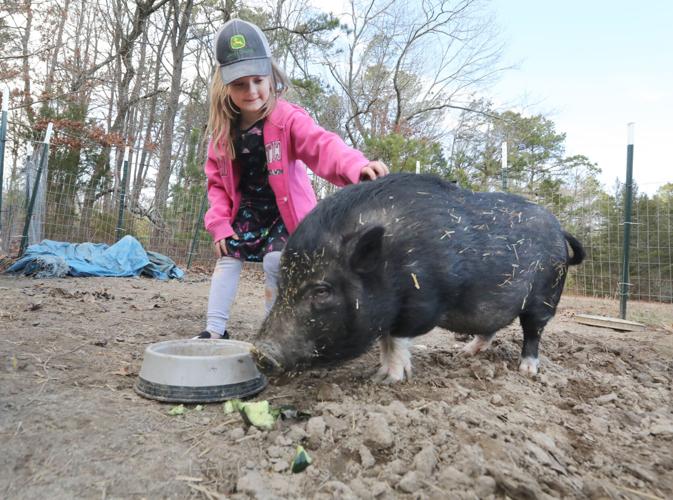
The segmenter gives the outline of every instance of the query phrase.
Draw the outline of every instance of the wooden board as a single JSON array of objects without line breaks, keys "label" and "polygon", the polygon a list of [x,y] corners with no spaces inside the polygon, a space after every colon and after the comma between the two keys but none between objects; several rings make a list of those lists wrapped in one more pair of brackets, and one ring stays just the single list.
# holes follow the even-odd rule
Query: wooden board
[{"label": "wooden board", "polygon": [[602,327],[625,331],[642,331],[646,329],[646,325],[631,321],[615,318],[581,314],[576,314],[574,318],[576,322],[589,325]]}]

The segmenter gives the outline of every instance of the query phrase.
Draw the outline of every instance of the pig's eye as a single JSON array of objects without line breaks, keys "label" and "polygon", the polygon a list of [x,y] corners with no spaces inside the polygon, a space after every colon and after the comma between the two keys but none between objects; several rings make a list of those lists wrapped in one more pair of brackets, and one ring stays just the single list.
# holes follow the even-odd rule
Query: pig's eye
[{"label": "pig's eye", "polygon": [[325,284],[320,284],[315,286],[311,290],[311,298],[314,302],[321,303],[325,302],[330,299],[332,295],[332,291],[331,287]]}]

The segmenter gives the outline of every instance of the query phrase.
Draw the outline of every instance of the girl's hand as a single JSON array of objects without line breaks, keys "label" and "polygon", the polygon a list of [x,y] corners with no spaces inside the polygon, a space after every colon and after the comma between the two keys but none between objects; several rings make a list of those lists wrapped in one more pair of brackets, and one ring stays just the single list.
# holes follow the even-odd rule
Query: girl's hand
[{"label": "girl's hand", "polygon": [[[225,238],[215,242],[215,251],[217,258],[220,258],[225,256],[228,255],[226,244],[226,238]],[[230,238],[235,240],[239,240],[239,236],[235,234],[230,237]]]},{"label": "girl's hand", "polygon": [[383,162],[379,161],[371,161],[363,167],[360,173],[360,180],[373,180],[379,177],[385,176],[389,173],[389,169]]}]

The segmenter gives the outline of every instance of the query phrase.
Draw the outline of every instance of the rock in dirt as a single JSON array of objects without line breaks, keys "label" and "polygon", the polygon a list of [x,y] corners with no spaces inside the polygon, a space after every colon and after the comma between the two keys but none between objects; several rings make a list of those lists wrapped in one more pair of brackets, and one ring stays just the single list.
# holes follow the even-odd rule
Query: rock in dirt
[{"label": "rock in dirt", "polygon": [[358,497],[353,492],[350,487],[342,482],[334,480],[335,481],[330,481],[325,484],[322,489],[332,494],[332,498],[347,500],[357,500]]},{"label": "rock in dirt", "polygon": [[619,399],[617,395],[613,391],[612,393],[606,394],[598,397],[594,400],[597,404],[602,405],[608,404],[618,400]]},{"label": "rock in dirt", "polygon": [[327,383],[325,382],[320,385],[317,392],[317,399],[320,401],[335,401],[339,402],[344,398],[344,393],[338,385],[334,383]]},{"label": "rock in dirt", "polygon": [[497,461],[488,464],[488,474],[493,477],[497,485],[505,494],[511,498],[526,500],[536,500],[542,497],[543,493],[535,481],[531,481],[532,478],[513,466],[509,466],[502,462]]},{"label": "rock in dirt", "polygon": [[361,477],[357,477],[351,481],[350,481],[349,485],[351,489],[358,499],[363,500],[372,500],[378,496],[374,494],[372,480],[366,480]]},{"label": "rock in dirt", "polygon": [[294,443],[298,443],[307,438],[309,436],[304,429],[299,425],[294,425],[288,432],[286,436],[290,441]]},{"label": "rock in dirt", "polygon": [[274,443],[277,446],[283,447],[284,446],[288,446],[292,445],[292,440],[287,437],[287,436],[280,434],[275,438]]},{"label": "rock in dirt", "polygon": [[306,432],[308,435],[308,446],[313,449],[319,448],[325,433],[327,427],[325,421],[322,417],[313,417],[308,420],[306,427]]},{"label": "rock in dirt", "polygon": [[236,488],[237,492],[247,494],[255,498],[261,499],[272,498],[272,493],[266,482],[258,471],[252,471],[240,477],[237,482]]},{"label": "rock in dirt", "polygon": [[662,437],[666,439],[673,439],[673,424],[669,423],[663,423],[659,424],[656,424],[650,427],[649,432],[653,435]]},{"label": "rock in dirt", "polygon": [[374,481],[371,486],[371,491],[374,498],[389,498],[392,492],[390,487],[387,483],[380,481]]},{"label": "rock in dirt", "polygon": [[548,453],[534,443],[527,441],[525,444],[525,448],[529,454],[534,460],[534,462],[543,465],[547,466],[551,464],[552,460]]},{"label": "rock in dirt", "polygon": [[267,449],[267,453],[270,458],[279,458],[285,455],[286,454],[282,447],[273,445],[275,446],[271,446]]},{"label": "rock in dirt", "polygon": [[400,476],[408,471],[408,468],[404,461],[400,459],[396,459],[391,462],[387,465],[387,470],[393,474],[400,475]]},{"label": "rock in dirt", "polygon": [[268,500],[280,498],[295,498],[299,497],[299,490],[298,485],[294,478],[286,472],[280,474],[276,473],[264,474],[256,471],[252,471],[239,478],[236,488],[238,492],[243,492],[254,498],[262,500]]},{"label": "rock in dirt", "polygon": [[588,500],[605,500],[614,498],[618,498],[617,493],[607,482],[591,477],[585,477],[583,483],[582,492]]},{"label": "rock in dirt", "polygon": [[317,405],[318,410],[322,409],[322,410],[330,413],[336,417],[342,417],[346,415],[348,405],[339,403],[335,403],[329,402],[331,403],[325,403]]},{"label": "rock in dirt", "polygon": [[657,480],[656,474],[639,465],[635,464],[627,464],[622,465],[624,469],[632,474],[637,478],[642,480],[650,484],[655,484]]},{"label": "rock in dirt", "polygon": [[495,394],[491,397],[490,402],[495,406],[499,406],[502,404],[503,400],[502,396],[498,395],[500,394]]},{"label": "rock in dirt", "polygon": [[240,427],[239,427],[232,429],[229,433],[229,438],[233,441],[239,440],[240,439],[244,437],[246,433],[244,429]]},{"label": "rock in dirt", "polygon": [[364,469],[368,469],[372,467],[376,464],[376,461],[370,450],[366,446],[362,445],[358,450],[360,457],[361,464]]},{"label": "rock in dirt", "polygon": [[384,416],[379,413],[370,413],[364,432],[364,443],[369,447],[375,449],[384,449],[392,447],[394,443],[394,436]]},{"label": "rock in dirt", "polygon": [[416,492],[422,488],[422,484],[421,479],[417,471],[408,471],[402,478],[397,485],[399,489],[407,493],[411,494]]},{"label": "rock in dirt", "polygon": [[609,434],[610,430],[610,422],[605,418],[595,415],[590,415],[589,420],[592,431],[596,434],[601,435],[605,435]]},{"label": "rock in dirt", "polygon": [[346,420],[342,418],[338,418],[328,414],[322,416],[326,424],[331,430],[335,435],[348,431],[350,427]]},{"label": "rock in dirt", "polygon": [[550,436],[542,432],[536,431],[530,435],[531,440],[547,451],[554,453],[558,452],[554,439]]},{"label": "rock in dirt", "polygon": [[273,471],[279,473],[285,471],[289,468],[289,464],[284,460],[277,460],[273,465]]},{"label": "rock in dirt", "polygon": [[479,411],[473,407],[466,404],[453,406],[451,417],[457,421],[463,422],[473,427],[478,427],[484,423],[483,415],[481,415]]},{"label": "rock in dirt", "polygon": [[471,480],[469,476],[451,465],[440,470],[438,474],[438,481],[439,485],[447,489],[450,489],[458,486],[470,484]]},{"label": "rock in dirt", "polygon": [[474,486],[475,492],[478,498],[486,498],[495,493],[496,487],[496,481],[492,477],[484,475],[479,477],[476,481]]},{"label": "rock in dirt", "polygon": [[495,377],[496,373],[495,368],[493,364],[481,361],[476,361],[470,364],[470,370],[473,377],[479,380],[491,380]]},{"label": "rock in dirt", "polygon": [[409,410],[407,408],[401,401],[397,400],[393,400],[386,408],[386,410],[391,416],[399,418],[407,418]]},{"label": "rock in dirt", "polygon": [[479,445],[469,445],[464,447],[454,456],[454,465],[461,471],[467,475],[473,477],[477,477],[483,475],[486,469],[483,451]]},{"label": "rock in dirt", "polygon": [[437,452],[434,446],[427,446],[417,453],[413,460],[413,468],[420,473],[430,476],[437,465]]}]

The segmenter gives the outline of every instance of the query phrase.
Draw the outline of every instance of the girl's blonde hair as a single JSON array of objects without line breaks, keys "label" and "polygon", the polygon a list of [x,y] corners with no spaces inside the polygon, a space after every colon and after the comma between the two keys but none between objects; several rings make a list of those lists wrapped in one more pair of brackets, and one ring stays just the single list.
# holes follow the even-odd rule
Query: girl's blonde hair
[{"label": "girl's blonde hair", "polygon": [[[241,112],[231,99],[229,93],[230,85],[224,84],[220,74],[220,69],[218,65],[214,72],[210,88],[210,100],[209,115],[207,131],[213,143],[216,153],[233,160],[235,156],[234,146],[233,142],[234,138],[235,124]],[[289,81],[283,70],[272,60],[272,72],[269,76],[271,87],[269,98],[262,108],[261,118],[267,117],[274,109],[277,101],[287,90],[289,86]]]}]

